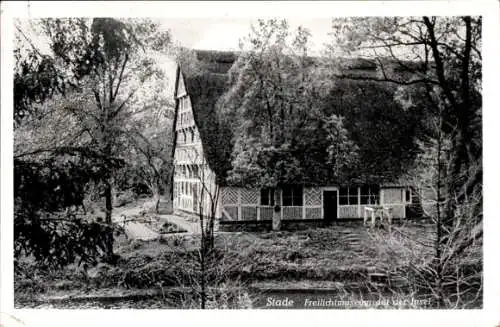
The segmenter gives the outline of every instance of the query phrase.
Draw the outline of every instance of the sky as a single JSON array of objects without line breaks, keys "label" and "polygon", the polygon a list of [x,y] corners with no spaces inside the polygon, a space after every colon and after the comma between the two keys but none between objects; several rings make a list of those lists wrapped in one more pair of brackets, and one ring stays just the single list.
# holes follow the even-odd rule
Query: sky
[{"label": "sky", "polygon": [[[161,24],[164,29],[170,30],[173,40],[183,46],[194,49],[219,50],[228,50],[232,51],[239,50],[239,41],[250,33],[251,24],[257,22],[257,18],[239,18],[219,17],[213,18],[201,17],[199,18],[157,18],[157,21]],[[312,55],[319,55],[325,45],[330,39],[328,35],[331,29],[331,18],[294,18],[287,17],[291,32],[299,26],[307,28],[311,33],[309,52]],[[42,37],[31,28],[30,21],[28,20],[22,24],[22,29],[35,45],[40,50],[45,53],[50,53],[46,39]],[[169,76],[169,80],[173,80],[173,72],[175,72],[175,64],[171,59],[163,58],[162,63]],[[172,81],[168,83],[173,85]]]},{"label": "sky", "polygon": [[[256,19],[244,18],[190,18],[188,19],[162,19],[162,25],[166,28],[171,30],[174,41],[178,41],[184,46],[195,49],[226,50],[239,50],[239,40],[249,34],[251,24],[256,22]],[[311,39],[311,53],[318,53],[322,50],[323,46],[329,39],[328,34],[330,30],[331,22],[330,18],[294,18],[287,19],[292,30],[300,26],[308,28],[312,34]]]}]

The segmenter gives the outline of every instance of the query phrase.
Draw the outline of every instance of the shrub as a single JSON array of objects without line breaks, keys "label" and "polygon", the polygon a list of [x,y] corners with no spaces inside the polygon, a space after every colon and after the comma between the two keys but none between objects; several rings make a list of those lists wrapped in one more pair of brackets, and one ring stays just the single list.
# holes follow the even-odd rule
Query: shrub
[{"label": "shrub", "polygon": [[133,191],[131,190],[127,190],[117,196],[115,200],[114,206],[116,207],[120,207],[127,204],[134,202],[136,199],[136,197]]},{"label": "shrub", "polygon": [[155,213],[156,211],[156,201],[148,201],[143,204],[142,209],[140,213],[143,215],[147,213]]}]

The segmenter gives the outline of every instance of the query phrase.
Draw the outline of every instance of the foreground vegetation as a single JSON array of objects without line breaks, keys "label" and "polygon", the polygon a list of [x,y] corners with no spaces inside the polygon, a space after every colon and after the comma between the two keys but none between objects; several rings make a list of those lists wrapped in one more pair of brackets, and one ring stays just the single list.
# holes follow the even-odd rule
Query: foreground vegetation
[{"label": "foreground vegetation", "polygon": [[[246,308],[265,307],[267,298],[274,296],[278,298],[295,298],[303,301],[305,297],[314,298],[321,294],[340,301],[370,300],[372,305],[378,307],[436,307],[433,297],[425,288],[419,288],[415,276],[411,276],[414,267],[424,268],[432,259],[432,253],[423,247],[408,247],[400,243],[412,235],[429,235],[429,226],[421,224],[394,227],[390,232],[386,229],[367,229],[358,225],[348,226],[336,226],[296,231],[254,233],[242,232],[217,234],[215,239],[217,251],[214,269],[207,272],[211,275],[207,307],[218,308]],[[122,237],[117,239],[117,252],[120,258],[115,266],[101,264],[86,271],[74,265],[61,270],[41,271],[27,259],[23,261],[16,276],[15,289],[16,307],[72,307],[161,308],[199,308],[196,283],[198,271],[194,258],[198,252],[199,236],[176,234],[149,241],[129,241]],[[476,307],[481,305],[481,298],[473,299],[474,292],[470,290],[469,299],[475,300],[468,305]],[[477,261],[468,264],[481,266],[481,252],[478,246]],[[349,304],[353,307],[365,307],[366,303]]]}]

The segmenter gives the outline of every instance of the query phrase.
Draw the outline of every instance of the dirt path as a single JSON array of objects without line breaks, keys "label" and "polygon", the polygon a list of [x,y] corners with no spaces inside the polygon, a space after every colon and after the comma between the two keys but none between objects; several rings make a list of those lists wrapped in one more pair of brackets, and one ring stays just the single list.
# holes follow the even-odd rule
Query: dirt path
[{"label": "dirt path", "polygon": [[140,207],[136,208],[125,209],[119,210],[115,209],[115,213],[113,217],[113,221],[120,224],[125,230],[125,232],[129,238],[133,239],[146,240],[156,239],[161,235],[148,227],[144,224],[139,222],[127,222],[124,224],[122,223],[124,219],[129,219],[130,216],[138,215],[141,209]]},{"label": "dirt path", "polygon": [[[139,207],[135,207],[133,208],[116,208],[113,217],[113,221],[123,226],[128,237],[133,239],[148,240],[154,239],[160,237],[160,234],[156,232],[141,222],[129,222],[122,224],[123,218],[128,219],[133,216],[137,216],[143,208]],[[182,217],[169,214],[153,214],[160,219],[176,225],[186,230],[187,232],[182,234],[200,234],[200,228],[199,224],[189,221]],[[169,235],[174,235],[177,233],[170,233]]]}]

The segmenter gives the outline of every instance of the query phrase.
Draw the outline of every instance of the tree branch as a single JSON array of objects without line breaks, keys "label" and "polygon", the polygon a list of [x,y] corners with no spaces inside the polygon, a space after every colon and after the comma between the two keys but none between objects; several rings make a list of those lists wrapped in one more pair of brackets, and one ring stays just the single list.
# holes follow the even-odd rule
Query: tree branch
[{"label": "tree branch", "polygon": [[430,21],[428,17],[424,15],[423,19],[428,31],[430,39],[430,45],[433,55],[434,60],[436,64],[436,72],[439,82],[439,84],[443,90],[446,97],[454,109],[458,111],[459,110],[457,102],[452,93],[447,81],[445,77],[445,73],[444,64],[442,60],[440,52],[438,48],[438,42],[435,35],[434,28],[434,23]]},{"label": "tree branch", "polygon": [[117,94],[119,90],[121,84],[123,80],[123,75],[126,65],[128,62],[129,58],[128,54],[125,54],[125,58],[122,64],[121,70],[119,75],[117,84],[115,89],[113,93],[113,102],[115,98],[116,99]]}]

